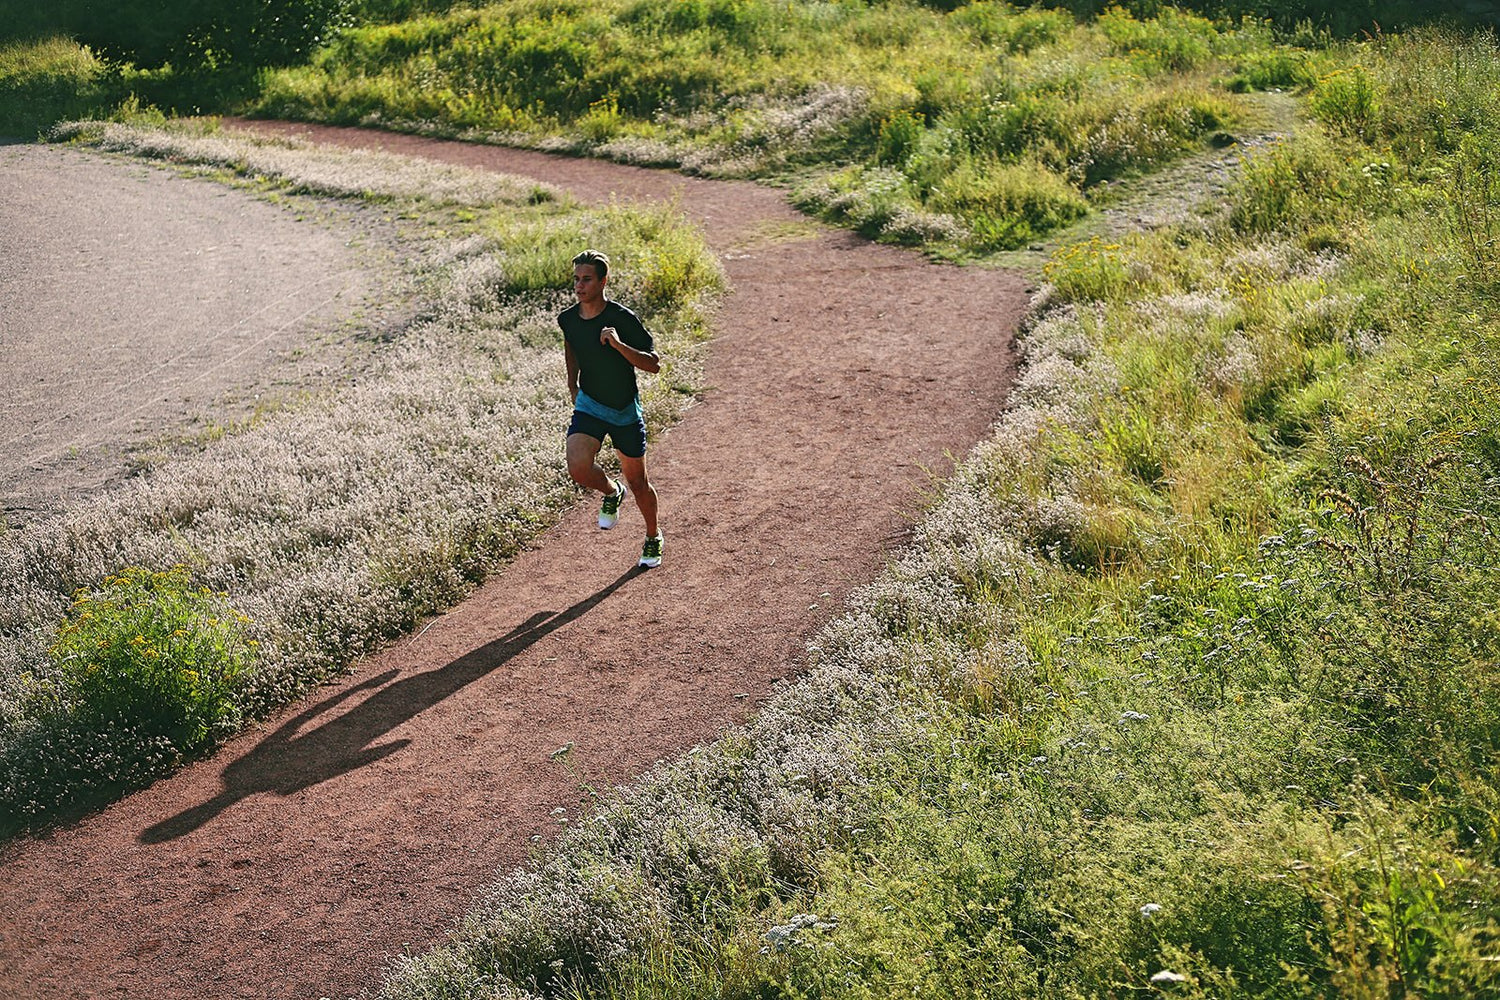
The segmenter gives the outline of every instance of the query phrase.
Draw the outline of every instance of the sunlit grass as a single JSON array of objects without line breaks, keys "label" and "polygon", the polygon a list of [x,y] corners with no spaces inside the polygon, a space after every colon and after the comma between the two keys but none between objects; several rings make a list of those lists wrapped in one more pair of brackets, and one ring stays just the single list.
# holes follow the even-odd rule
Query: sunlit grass
[{"label": "sunlit grass", "polygon": [[[1231,27],[1172,11],[1146,21],[1117,10],[1090,25],[1059,11],[1023,10],[987,0],[946,12],[914,4],[776,4],[760,0],[698,0],[676,4],[615,0],[600,4],[511,4],[347,31],[306,66],[267,75],[259,113],[440,131],[610,156],[631,162],[674,165],[715,176],[804,175],[803,205],[877,238],[953,252],[1015,248],[1086,213],[1085,193],[1101,182],[1152,168],[1201,146],[1206,137],[1232,125],[1241,111],[1214,75],[1267,43],[1266,30],[1249,24]],[[886,180],[892,170],[903,178],[894,189]],[[829,162],[850,165],[829,174]]]},{"label": "sunlit grass", "polygon": [[[996,431],[945,485],[905,553],[820,641],[813,671],[745,731],[596,806],[595,818],[496,889],[497,906],[473,914],[455,945],[413,960],[387,987],[389,997],[461,996],[476,983],[565,997],[1109,995],[1167,990],[1182,996],[1481,996],[1499,988],[1500,818],[1500,623],[1493,594],[1500,580],[1496,289],[1459,220],[1488,212],[1490,187],[1470,184],[1466,206],[1445,204],[1456,169],[1477,169],[1457,152],[1404,159],[1368,142],[1396,118],[1423,118],[1436,108],[1392,105],[1381,90],[1368,128],[1302,137],[1249,159],[1219,221],[1063,249],[1048,270],[1051,286],[1021,344],[1022,374]],[[1392,38],[1352,52],[1382,82],[1436,43],[1419,36],[1410,52]],[[1494,142],[1494,123],[1474,123],[1450,151]],[[1446,36],[1460,64],[1492,43]],[[689,851],[690,869],[652,847],[667,842]],[[638,826],[644,800],[667,814]]]}]

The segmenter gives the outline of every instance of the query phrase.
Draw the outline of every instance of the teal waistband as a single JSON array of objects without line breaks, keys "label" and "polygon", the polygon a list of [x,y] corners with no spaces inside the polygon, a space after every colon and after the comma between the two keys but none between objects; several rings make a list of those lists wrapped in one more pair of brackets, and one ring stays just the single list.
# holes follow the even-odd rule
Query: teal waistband
[{"label": "teal waistband", "polygon": [[607,406],[592,398],[580,389],[575,399],[575,409],[578,411],[610,424],[621,426],[635,424],[643,419],[643,413],[638,396],[628,408],[618,409]]}]

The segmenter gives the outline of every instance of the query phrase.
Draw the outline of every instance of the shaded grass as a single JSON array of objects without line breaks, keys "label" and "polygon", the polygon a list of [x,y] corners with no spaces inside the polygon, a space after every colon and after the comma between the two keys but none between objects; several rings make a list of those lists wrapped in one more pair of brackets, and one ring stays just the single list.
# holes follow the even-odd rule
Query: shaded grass
[{"label": "shaded grass", "polygon": [[106,67],[88,50],[65,38],[56,37],[33,41],[15,41],[0,43],[0,134],[30,141],[58,120],[88,114],[118,100],[108,80]]}]

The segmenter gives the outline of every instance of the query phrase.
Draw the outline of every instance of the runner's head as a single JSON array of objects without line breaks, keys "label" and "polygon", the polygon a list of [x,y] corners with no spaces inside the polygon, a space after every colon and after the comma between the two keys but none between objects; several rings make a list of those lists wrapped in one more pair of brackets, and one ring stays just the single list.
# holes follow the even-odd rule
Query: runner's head
[{"label": "runner's head", "polygon": [[588,308],[590,312],[602,306],[608,271],[608,257],[602,253],[594,250],[586,250],[573,258],[574,274],[574,293],[580,304]]},{"label": "runner's head", "polygon": [[572,263],[575,268],[581,265],[589,265],[593,267],[596,275],[601,281],[607,280],[609,267],[609,259],[603,252],[587,248],[572,259]]}]

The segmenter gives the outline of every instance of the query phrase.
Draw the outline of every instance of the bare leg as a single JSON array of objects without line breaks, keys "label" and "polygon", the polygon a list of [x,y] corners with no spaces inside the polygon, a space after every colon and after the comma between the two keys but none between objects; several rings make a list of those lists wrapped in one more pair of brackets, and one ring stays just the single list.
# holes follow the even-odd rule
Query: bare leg
[{"label": "bare leg", "polygon": [[602,445],[602,441],[582,433],[569,434],[566,440],[566,457],[569,474],[575,482],[588,489],[607,494],[615,489],[608,476],[597,463],[597,457]]},{"label": "bare leg", "polygon": [[622,471],[644,521],[647,537],[653,537],[658,534],[657,515],[658,503],[657,494],[647,475],[644,457],[636,458],[620,455],[619,459]]}]

